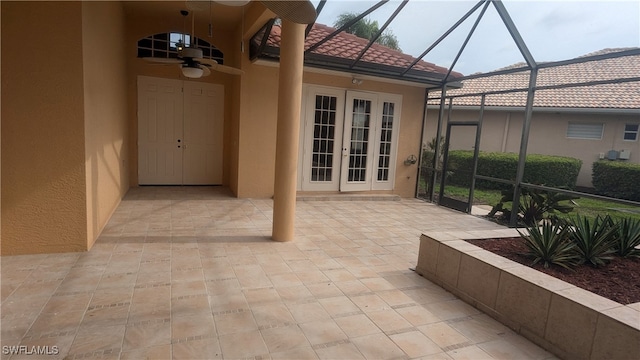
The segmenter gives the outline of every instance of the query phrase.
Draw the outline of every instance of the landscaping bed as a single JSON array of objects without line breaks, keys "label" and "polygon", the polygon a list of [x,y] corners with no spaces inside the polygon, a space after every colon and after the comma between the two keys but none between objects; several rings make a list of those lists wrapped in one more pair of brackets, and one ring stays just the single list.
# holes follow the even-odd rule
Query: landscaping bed
[{"label": "landscaping bed", "polygon": [[[573,359],[628,359],[638,352],[640,341],[640,307],[638,303],[625,305],[510,259],[470,243],[468,239],[486,239],[509,238],[517,236],[514,229],[496,230],[494,236],[486,230],[461,232],[460,237],[447,233],[423,234],[420,239],[420,247],[415,271],[436,284],[451,292],[467,303],[477,308],[560,358]],[[638,281],[636,277],[631,286],[637,286]],[[532,259],[525,258],[528,265]],[[491,240],[480,240],[488,244]]]},{"label": "landscaping bed", "polygon": [[547,268],[539,263],[532,266],[532,259],[526,255],[527,249],[523,238],[514,238],[466,240],[470,243],[504,257],[530,267],[564,281],[624,305],[640,302],[640,258],[622,258],[616,257],[608,264],[599,268],[584,264],[569,270],[553,264]]}]

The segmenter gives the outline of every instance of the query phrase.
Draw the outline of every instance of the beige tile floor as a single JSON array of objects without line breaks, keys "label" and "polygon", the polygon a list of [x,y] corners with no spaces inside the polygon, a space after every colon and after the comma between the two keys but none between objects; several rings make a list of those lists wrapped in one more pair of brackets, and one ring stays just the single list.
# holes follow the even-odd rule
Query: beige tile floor
[{"label": "beige tile floor", "polygon": [[[409,269],[416,265],[420,233],[431,231],[460,233],[501,231],[495,224],[417,200],[385,201],[298,201],[296,218],[297,240],[287,243],[270,242],[272,200],[235,199],[222,187],[148,187],[131,189],[90,252],[1,257],[1,342],[3,346],[38,346],[59,354],[40,357],[47,359],[215,359],[547,359],[553,356]],[[39,358],[4,354],[8,349],[3,347],[2,359]]]}]

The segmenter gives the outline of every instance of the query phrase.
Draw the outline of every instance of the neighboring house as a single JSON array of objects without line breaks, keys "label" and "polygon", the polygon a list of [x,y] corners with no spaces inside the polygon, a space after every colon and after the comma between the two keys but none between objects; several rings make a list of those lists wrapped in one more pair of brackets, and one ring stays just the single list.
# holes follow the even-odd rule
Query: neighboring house
[{"label": "neighboring house", "polygon": [[[611,79],[636,78],[633,82],[616,83],[542,90],[536,90],[527,153],[568,156],[582,160],[583,164],[577,182],[578,186],[591,187],[592,164],[599,159],[608,158],[640,164],[640,81],[636,81],[640,73],[640,55],[636,51],[634,55],[540,69],[536,86],[591,82]],[[496,94],[486,96],[481,135],[480,151],[519,153],[527,92],[518,93]],[[492,76],[462,81],[464,88],[447,91],[447,95],[476,94],[490,91],[528,88],[529,71],[516,73]],[[454,98],[451,121],[479,120],[480,96]],[[470,130],[465,133],[459,131],[451,141],[453,148],[472,149],[475,135]],[[431,100],[427,117],[427,141],[435,136],[438,116],[436,101]],[[606,49],[588,55],[600,55],[634,49]],[[525,64],[515,64],[509,68],[519,68]]]},{"label": "neighboring house", "polygon": [[[211,76],[195,79],[184,78],[179,67],[153,65],[137,56],[167,56],[174,46],[171,33],[182,33],[185,27],[179,12],[186,2],[126,2],[1,2],[2,70],[2,254],[46,253],[90,250],[128,189],[140,185],[188,185],[217,184],[227,186],[236,197],[274,197],[275,176],[288,174],[276,168],[276,131],[279,120],[279,26],[271,27],[267,43],[259,41],[274,15],[255,0],[242,8],[213,4],[213,36],[208,37],[209,9],[195,14],[195,37],[207,42],[204,56],[216,58],[225,65],[243,70],[242,76],[215,72]],[[403,71],[416,59],[375,44],[358,60],[359,50],[366,49],[367,41],[342,32],[305,55],[299,143],[298,190],[339,192],[366,191],[413,197],[417,179],[416,165],[405,165],[404,160],[419,153],[423,118],[425,89],[437,87],[448,70],[422,61],[409,71]],[[334,29],[316,24],[307,38],[307,48]],[[125,233],[128,229],[110,229]]]}]

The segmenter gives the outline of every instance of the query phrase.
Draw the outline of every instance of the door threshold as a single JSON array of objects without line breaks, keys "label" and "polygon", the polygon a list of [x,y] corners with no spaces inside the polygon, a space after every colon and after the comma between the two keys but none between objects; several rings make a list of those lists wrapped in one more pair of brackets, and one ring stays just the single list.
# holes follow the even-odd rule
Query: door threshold
[{"label": "door threshold", "polygon": [[388,194],[299,194],[296,199],[299,201],[400,201],[401,199],[400,195]]}]

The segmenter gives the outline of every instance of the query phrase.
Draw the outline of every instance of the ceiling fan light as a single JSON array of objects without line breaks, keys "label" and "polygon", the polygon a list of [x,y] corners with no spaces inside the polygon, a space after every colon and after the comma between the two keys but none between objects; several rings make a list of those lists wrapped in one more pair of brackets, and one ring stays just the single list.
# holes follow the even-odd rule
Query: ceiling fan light
[{"label": "ceiling fan light", "polygon": [[188,78],[201,78],[204,72],[202,68],[196,67],[183,66],[181,69],[184,76]]}]

